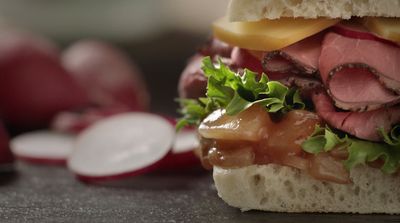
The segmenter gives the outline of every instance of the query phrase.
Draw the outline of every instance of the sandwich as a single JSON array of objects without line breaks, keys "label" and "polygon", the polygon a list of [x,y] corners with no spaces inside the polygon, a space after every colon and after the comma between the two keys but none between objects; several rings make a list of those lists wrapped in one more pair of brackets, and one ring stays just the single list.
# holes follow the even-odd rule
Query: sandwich
[{"label": "sandwich", "polygon": [[178,130],[187,125],[197,126],[200,143],[198,153],[204,167],[213,170],[213,176],[218,195],[228,204],[243,210],[260,210],[278,212],[327,212],[400,214],[400,17],[400,0],[370,1],[328,0],[324,1],[254,0],[232,0],[229,5],[227,15],[213,23],[213,34],[209,41],[191,58],[181,76],[178,88],[179,92],[182,117],[177,126]]}]

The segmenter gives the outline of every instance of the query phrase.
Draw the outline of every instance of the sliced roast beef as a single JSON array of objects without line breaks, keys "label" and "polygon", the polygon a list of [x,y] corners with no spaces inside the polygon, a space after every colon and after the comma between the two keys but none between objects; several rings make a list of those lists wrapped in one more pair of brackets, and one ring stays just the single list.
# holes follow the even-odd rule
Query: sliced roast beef
[{"label": "sliced roast beef", "polygon": [[326,93],[322,92],[318,92],[313,94],[312,98],[317,114],[331,126],[337,129],[341,130],[359,138],[372,141],[380,141],[381,139],[378,129],[383,128],[387,133],[393,125],[400,123],[400,106],[385,108],[364,112],[359,112],[337,111],[334,106],[332,101]]},{"label": "sliced roast beef", "polygon": [[[263,52],[257,51],[250,51],[238,47],[234,47],[231,54],[231,58],[232,64],[231,69],[234,69],[239,71],[244,69],[246,68],[254,72],[256,72],[260,74],[264,72],[264,71],[261,60],[259,59],[263,57]],[[280,72],[283,70],[279,68],[277,72],[273,72],[271,71],[267,73],[269,79],[274,80],[284,80],[290,77],[296,75],[294,74]],[[274,65],[279,66],[278,62],[276,61],[275,60]]]},{"label": "sliced roast beef", "polygon": [[[187,64],[180,77],[178,85],[178,92],[180,98],[191,98],[196,99],[200,97],[205,97],[206,90],[207,84],[207,78],[204,74],[203,70],[201,68],[204,55],[199,54],[195,54],[192,58],[190,58]],[[221,57],[218,55],[211,57],[215,63],[220,59],[225,65],[229,66],[232,70],[236,71],[240,70],[233,64],[230,58]]]},{"label": "sliced roast beef", "polygon": [[[300,91],[303,98],[310,98],[310,92],[316,89],[323,88],[323,84],[319,79],[312,77],[306,77],[292,73],[283,73],[279,72],[270,72],[267,74],[269,79],[279,81],[285,85],[289,87],[297,87]],[[263,73],[263,70],[260,59],[253,53],[247,50],[238,47],[234,47],[232,51],[231,58],[232,64],[231,69],[237,70],[239,71],[245,68],[249,69],[260,74]],[[277,63],[274,64],[277,65]]]},{"label": "sliced roast beef", "polygon": [[218,39],[214,38],[210,38],[205,44],[198,49],[198,52],[203,55],[206,56],[213,56],[217,55],[221,57],[229,58],[231,54],[232,50],[232,46],[228,45],[227,43],[223,42]]},{"label": "sliced roast beef", "polygon": [[296,43],[277,51],[266,52],[263,61],[263,67],[266,73],[272,72],[276,72],[298,74],[304,74],[308,76],[315,75],[318,71],[318,61],[321,49],[321,44],[323,36],[323,33],[319,33],[321,34],[314,35]]},{"label": "sliced roast beef", "polygon": [[263,67],[262,69],[261,61],[253,55],[249,53],[250,52],[246,50],[238,47],[233,47],[232,52],[230,57],[234,66],[242,69],[246,68],[254,72],[256,72],[260,74],[263,72]]},{"label": "sliced roast beef", "polygon": [[207,80],[201,68],[202,60],[204,56],[209,56],[215,59],[220,58],[225,62],[229,62],[231,65],[230,59],[232,52],[233,47],[215,38],[210,38],[205,44],[198,49],[198,53],[193,56],[188,62],[180,77],[178,88],[179,97],[184,98],[195,98],[204,97],[206,92]]},{"label": "sliced roast beef", "polygon": [[311,94],[317,90],[321,90],[325,88],[324,87],[321,81],[317,79],[313,78],[302,77],[300,76],[292,75],[282,79],[277,80],[286,86],[291,87],[296,87],[299,91],[302,98],[308,100],[306,99],[311,99]]},{"label": "sliced roast beef", "polygon": [[205,96],[207,83],[207,79],[204,75],[203,71],[201,70],[201,66],[203,55],[197,54],[191,58],[188,63],[186,67],[182,73],[179,81],[178,88],[179,96],[182,98],[193,98],[197,99],[197,98]]},{"label": "sliced roast beef", "polygon": [[[262,53],[250,51],[237,47],[233,47],[228,58],[224,57],[227,51],[215,49],[216,48],[222,48],[221,41],[217,40],[205,45],[210,48],[206,51],[212,56],[214,60],[219,57],[225,61],[231,69],[240,73],[245,68],[260,74],[264,71],[260,57],[263,58]],[[207,79],[204,75],[201,69],[201,62],[203,54],[196,54],[189,62],[187,66],[184,70],[181,76],[178,89],[180,97],[187,98],[196,98],[204,96],[206,91]],[[276,65],[276,71],[271,67],[270,71],[267,74],[270,79],[279,81],[289,87],[298,87],[302,96],[309,99],[310,92],[323,86],[318,77],[299,75],[299,70],[292,72],[282,72],[288,69],[282,69],[282,67],[279,63],[279,58],[275,58],[272,66]],[[301,65],[290,62],[289,66],[293,67],[298,66],[300,67],[304,65],[306,67],[316,66],[318,59],[317,47],[315,43],[311,44],[311,40],[321,42],[320,37],[317,38],[313,37],[303,42],[303,45],[295,45],[285,48],[285,52],[296,57],[295,61],[302,61]],[[282,65],[285,66],[286,61],[282,60]],[[255,55],[256,53],[260,53],[260,55]],[[222,54],[214,54],[218,52]],[[304,70],[307,68],[302,68],[300,69]]]},{"label": "sliced roast beef", "polygon": [[319,60],[319,68],[321,77],[330,95],[335,102],[336,106],[346,110],[358,111],[369,110],[373,110],[388,105],[395,104],[400,101],[400,71],[400,65],[399,61],[400,55],[400,48],[395,46],[372,40],[358,39],[348,38],[335,33],[328,33],[325,37],[322,46],[321,54]]}]

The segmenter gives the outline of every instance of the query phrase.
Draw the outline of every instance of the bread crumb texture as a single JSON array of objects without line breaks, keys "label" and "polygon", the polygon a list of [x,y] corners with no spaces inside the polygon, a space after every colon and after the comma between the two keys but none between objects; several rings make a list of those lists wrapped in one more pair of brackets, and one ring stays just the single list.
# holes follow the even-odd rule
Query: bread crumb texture
[{"label": "bread crumb texture", "polygon": [[363,166],[358,167],[352,170],[350,174],[353,184],[340,184],[329,182],[324,182],[314,179],[306,173],[294,168],[272,164],[268,165],[255,165],[243,168],[235,169],[223,169],[218,167],[214,167],[214,181],[220,197],[231,206],[237,207],[244,211],[253,209],[260,210],[278,212],[333,212],[356,213],[377,213],[400,214],[400,177],[384,174],[380,170]]},{"label": "bread crumb texture", "polygon": [[228,9],[228,17],[230,21],[257,21],[263,19],[277,19],[283,17],[293,17],[314,18],[321,17],[336,18],[349,19],[353,16],[371,16],[394,17],[400,17],[400,0],[231,0]]}]

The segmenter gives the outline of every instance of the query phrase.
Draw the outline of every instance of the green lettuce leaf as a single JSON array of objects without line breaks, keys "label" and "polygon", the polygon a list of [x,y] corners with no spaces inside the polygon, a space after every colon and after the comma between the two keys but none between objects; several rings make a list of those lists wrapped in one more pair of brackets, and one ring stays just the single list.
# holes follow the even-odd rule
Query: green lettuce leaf
[{"label": "green lettuce leaf", "polygon": [[390,145],[395,146],[400,149],[400,125],[395,125],[389,133],[385,132],[386,131],[382,128],[379,129],[379,131],[383,137],[385,142]]},{"label": "green lettuce leaf", "polygon": [[187,125],[197,125],[209,114],[213,111],[221,108],[226,110],[226,114],[231,115],[235,115],[255,104],[260,104],[264,106],[268,112],[275,113],[285,113],[291,110],[304,108],[305,106],[300,97],[298,90],[293,88],[289,88],[276,81],[269,81],[267,76],[263,73],[258,81],[258,74],[247,69],[244,70],[242,76],[234,72],[219,59],[217,64],[214,64],[210,57],[205,57],[202,62],[202,69],[205,75],[208,79],[206,97],[197,100],[191,99],[180,100],[181,109],[179,111],[183,116],[177,125],[177,130]]},{"label": "green lettuce leaf", "polygon": [[341,138],[334,133],[328,128],[323,128],[318,125],[315,128],[314,133],[306,140],[302,143],[302,147],[306,152],[311,153],[327,152],[339,146],[339,145],[343,145],[346,144],[346,140]]},{"label": "green lettuce leaf", "polygon": [[373,142],[352,138],[347,136],[341,137],[328,128],[322,128],[317,126],[313,134],[301,144],[304,151],[315,154],[322,152],[328,152],[334,148],[347,149],[349,154],[347,160],[344,161],[344,166],[349,170],[360,164],[362,165],[382,158],[383,163],[381,170],[386,173],[391,174],[396,172],[400,166],[400,150],[398,142],[397,126],[390,133],[390,135],[386,134],[387,139],[385,139],[386,143]]},{"label": "green lettuce leaf", "polygon": [[184,99],[179,99],[178,101],[180,104],[181,109],[179,111],[183,116],[178,122],[176,125],[176,129],[177,131],[188,125],[197,125],[199,124],[199,120],[201,120],[206,117],[207,113],[206,107],[205,106],[206,104],[204,100]]}]

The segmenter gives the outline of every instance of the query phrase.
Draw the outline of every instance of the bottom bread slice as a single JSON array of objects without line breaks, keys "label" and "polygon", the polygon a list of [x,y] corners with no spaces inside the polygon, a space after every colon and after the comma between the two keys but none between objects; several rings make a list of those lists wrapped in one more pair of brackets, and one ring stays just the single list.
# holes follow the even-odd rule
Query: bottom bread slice
[{"label": "bottom bread slice", "polygon": [[244,211],[251,210],[251,209],[278,212],[336,212],[359,213],[377,213],[400,214],[400,176],[389,175],[383,173],[378,169],[365,166],[360,166],[353,169],[350,173],[353,184],[340,184],[329,182],[323,182],[313,178],[305,172],[289,167],[272,164],[266,165],[254,165],[247,167],[235,169],[225,169],[218,167],[214,167],[213,171],[213,175],[218,194],[225,202]]}]

